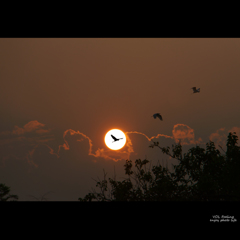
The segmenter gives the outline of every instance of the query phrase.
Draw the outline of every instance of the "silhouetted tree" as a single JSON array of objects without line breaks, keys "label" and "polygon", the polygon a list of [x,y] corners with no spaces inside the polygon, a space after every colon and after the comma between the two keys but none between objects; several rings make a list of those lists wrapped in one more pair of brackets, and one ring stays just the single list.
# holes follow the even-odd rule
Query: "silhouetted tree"
[{"label": "silhouetted tree", "polygon": [[139,159],[135,160],[135,171],[133,171],[133,165],[131,160],[126,160],[124,167],[127,178],[121,182],[111,178],[106,181],[106,173],[104,173],[104,180],[97,182],[96,187],[100,188],[99,194],[94,190],[83,198],[79,198],[80,201],[90,201],[94,200],[99,201],[214,201],[229,201],[240,200],[240,147],[236,145],[238,138],[235,132],[229,133],[227,141],[227,151],[223,154],[216,148],[214,142],[210,141],[206,144],[206,149],[197,146],[189,149],[187,153],[182,154],[182,147],[180,143],[172,146],[171,154],[169,147],[160,147],[158,142],[154,142],[149,147],[153,148],[156,147],[160,148],[163,153],[179,161],[178,165],[173,165],[174,171],[170,172],[167,168],[163,167],[159,164],[147,169],[149,162],[147,159],[143,160]]},{"label": "silhouetted tree", "polygon": [[10,187],[9,187],[4,184],[0,184],[0,201],[7,201],[11,199],[13,201],[14,201],[18,200],[18,196],[16,195],[11,195],[9,194],[10,190]]}]

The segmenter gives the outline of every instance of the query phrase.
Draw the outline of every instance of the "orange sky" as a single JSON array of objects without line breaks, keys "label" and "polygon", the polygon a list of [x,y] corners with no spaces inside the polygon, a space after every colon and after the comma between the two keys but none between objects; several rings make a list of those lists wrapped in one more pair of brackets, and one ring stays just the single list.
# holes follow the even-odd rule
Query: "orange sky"
[{"label": "orange sky", "polygon": [[[1,121],[0,128],[0,182],[11,186],[12,192],[19,195],[20,200],[32,200],[28,195],[40,196],[52,190],[49,200],[74,200],[85,195],[95,184],[92,178],[103,177],[103,167],[112,177],[114,166],[120,179],[124,177],[123,170],[124,161],[128,158],[133,159],[146,157],[154,163],[167,161],[168,157],[161,154],[160,150],[149,148],[151,138],[156,136],[162,146],[170,146],[180,138],[185,150],[197,144],[203,146],[210,139],[219,144],[225,143],[228,132],[234,130],[240,135],[240,113],[237,108],[240,102],[239,94],[240,84],[239,78],[240,74],[240,39],[208,38],[180,38],[121,38],[63,39],[59,38],[0,39],[0,77],[1,81],[0,96]],[[103,140],[105,133],[114,127],[128,132],[129,142],[121,151],[113,152],[106,148]],[[157,112],[161,113],[163,121],[150,117]],[[191,88],[195,86],[202,89],[200,93],[193,94]]]}]

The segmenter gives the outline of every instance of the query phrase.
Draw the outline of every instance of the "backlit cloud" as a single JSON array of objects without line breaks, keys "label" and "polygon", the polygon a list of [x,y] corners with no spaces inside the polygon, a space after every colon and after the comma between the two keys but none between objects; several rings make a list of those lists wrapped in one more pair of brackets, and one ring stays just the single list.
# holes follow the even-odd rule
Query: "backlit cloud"
[{"label": "backlit cloud", "polygon": [[214,142],[216,146],[220,145],[221,147],[225,147],[227,142],[227,137],[230,131],[231,133],[236,132],[236,134],[239,138],[240,134],[240,127],[234,127],[228,130],[225,128],[221,128],[216,131],[217,132],[212,133],[209,137],[210,140]]},{"label": "backlit cloud", "polygon": [[209,139],[215,143],[215,145],[219,145],[223,146],[226,145],[227,135],[225,129],[226,128],[220,128],[220,129],[216,131],[217,132],[211,134],[209,137]]},{"label": "backlit cloud", "polygon": [[178,124],[174,125],[172,132],[175,142],[179,142],[180,139],[182,145],[198,144],[202,143],[202,139],[199,137],[196,141],[195,138],[194,130],[188,126],[184,124]]},{"label": "backlit cloud", "polygon": [[64,132],[63,137],[64,143],[58,147],[58,154],[61,154],[61,149],[67,150],[71,149],[70,148],[67,138],[69,138],[71,136],[78,136],[77,141],[81,143],[82,141],[87,140],[89,147],[88,151],[88,155],[92,156],[96,158],[103,158],[107,160],[111,160],[116,161],[129,158],[131,151],[132,153],[131,147],[132,149],[131,142],[129,142],[126,145],[127,151],[125,148],[115,151],[111,150],[106,147],[107,148],[98,148],[97,150],[93,151],[93,145],[92,141],[88,136],[83,133],[82,133],[79,131],[75,131],[71,129],[69,129]]},{"label": "backlit cloud", "polygon": [[[130,159],[130,155],[135,152],[131,137],[132,134],[142,135],[149,141],[156,141],[159,137],[175,140],[177,142],[181,139],[183,145],[196,144],[201,143],[202,139],[195,140],[194,132],[195,131],[188,126],[183,124],[178,124],[174,126],[172,137],[164,134],[159,134],[150,137],[143,133],[137,131],[133,131],[125,132],[127,141],[125,146],[122,149],[113,151],[107,148],[98,148],[94,152],[92,140],[85,134],[75,130],[69,129],[64,132],[63,137],[64,143],[59,146],[58,153],[60,156],[62,150],[69,150],[70,148],[69,143],[67,139],[72,136],[78,136],[77,141],[83,141],[84,139],[88,141],[89,149],[87,154],[96,158],[103,158],[109,160],[118,161],[124,159]],[[95,161],[97,160],[92,160]]]},{"label": "backlit cloud", "polygon": [[[93,145],[93,143],[89,136],[84,133],[70,129],[63,132],[63,143],[59,145],[54,149],[51,144],[55,143],[55,148],[56,146],[56,140],[50,129],[46,129],[45,124],[36,121],[31,121],[22,127],[15,126],[13,130],[0,133],[0,146],[2,154],[1,159],[5,160],[16,155],[16,158],[23,158],[36,167],[38,165],[34,163],[34,154],[37,154],[36,149],[43,146],[49,149],[49,154],[54,155],[59,158],[64,152],[69,150],[74,146],[81,146],[78,150],[82,148],[82,151],[90,157],[90,161],[96,162],[99,158],[115,161],[130,159],[131,156],[137,153],[138,146],[133,144],[132,139],[132,135],[140,135],[145,137],[149,142],[161,140],[163,144],[166,143],[166,139],[178,143],[180,139],[182,145],[200,144],[204,143],[201,138],[195,138],[194,129],[184,124],[177,124],[173,126],[172,135],[168,135],[159,133],[154,136],[148,136],[144,133],[136,131],[131,131],[125,132],[127,141],[125,146],[119,150],[112,150],[106,147],[102,148]],[[225,129],[222,128],[211,134],[209,138],[218,144],[222,144],[226,142],[227,135],[224,133]],[[240,128],[235,127],[230,130],[240,133]]]}]

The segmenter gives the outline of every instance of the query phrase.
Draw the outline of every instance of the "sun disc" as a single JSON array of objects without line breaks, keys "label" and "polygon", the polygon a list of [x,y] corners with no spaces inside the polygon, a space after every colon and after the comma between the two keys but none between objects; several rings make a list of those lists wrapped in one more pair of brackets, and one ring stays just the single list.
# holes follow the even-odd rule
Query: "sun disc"
[{"label": "sun disc", "polygon": [[111,129],[111,130],[107,132],[104,139],[105,141],[106,146],[112,150],[118,150],[125,146],[126,140],[126,138],[125,133],[118,129]]}]

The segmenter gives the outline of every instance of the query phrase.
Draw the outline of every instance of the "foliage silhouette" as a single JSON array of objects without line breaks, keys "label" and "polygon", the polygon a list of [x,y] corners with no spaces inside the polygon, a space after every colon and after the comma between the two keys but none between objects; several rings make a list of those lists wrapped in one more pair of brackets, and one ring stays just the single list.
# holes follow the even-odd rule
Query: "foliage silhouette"
[{"label": "foliage silhouette", "polygon": [[11,195],[9,194],[10,190],[10,187],[9,187],[4,184],[0,184],[0,201],[7,201],[11,199],[13,199],[10,201],[14,201],[18,200],[18,196],[16,195]]},{"label": "foliage silhouette", "polygon": [[159,142],[154,142],[149,147],[153,148],[156,147],[160,148],[163,153],[178,160],[180,164],[172,166],[175,171],[171,172],[166,168],[159,165],[151,167],[146,168],[150,161],[146,159],[143,160],[139,159],[135,160],[135,171],[133,171],[133,164],[131,160],[126,160],[124,167],[127,178],[121,182],[111,178],[106,181],[106,174],[104,171],[104,180],[97,182],[96,187],[100,188],[100,192],[96,192],[94,189],[83,198],[77,199],[80,201],[167,201],[240,201],[240,147],[236,145],[238,140],[236,133],[233,133],[229,133],[227,141],[227,151],[222,155],[218,149],[216,149],[214,142],[210,141],[206,144],[206,149],[197,146],[189,149],[187,153],[182,154],[182,147],[180,142],[176,145],[172,145],[172,153],[170,153],[170,148],[159,147]]}]

